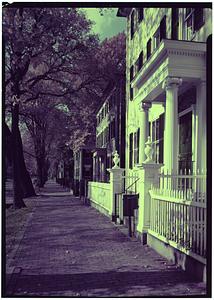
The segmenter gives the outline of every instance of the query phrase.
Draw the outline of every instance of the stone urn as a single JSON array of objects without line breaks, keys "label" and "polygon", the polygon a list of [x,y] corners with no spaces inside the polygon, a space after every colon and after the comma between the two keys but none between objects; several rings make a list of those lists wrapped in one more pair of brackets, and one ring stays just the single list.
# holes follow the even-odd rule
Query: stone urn
[{"label": "stone urn", "polygon": [[153,150],[151,137],[149,135],[147,142],[145,144],[146,146],[144,151],[146,156],[146,161],[145,159],[144,163],[154,163],[153,158],[152,158],[154,150]]},{"label": "stone urn", "polygon": [[116,150],[113,155],[114,155],[113,160],[114,164],[113,169],[118,168],[119,168],[120,158],[118,152],[117,154],[117,150]]}]

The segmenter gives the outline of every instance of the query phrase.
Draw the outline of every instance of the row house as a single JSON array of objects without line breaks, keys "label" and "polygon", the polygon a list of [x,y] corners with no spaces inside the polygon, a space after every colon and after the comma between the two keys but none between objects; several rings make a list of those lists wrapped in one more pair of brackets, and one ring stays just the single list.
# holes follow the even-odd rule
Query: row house
[{"label": "row house", "polygon": [[93,172],[93,151],[94,147],[92,146],[83,146],[81,147],[80,147],[74,151],[73,180],[73,186],[72,184],[73,194],[76,196],[84,196],[87,189],[87,182],[91,180],[92,180]]},{"label": "row house", "polygon": [[207,56],[211,46],[211,39],[212,27],[211,23],[212,15],[211,8],[205,7],[201,6],[181,8],[176,7],[168,8],[151,8],[147,7],[129,8],[122,8],[118,10],[117,16],[127,18],[126,83],[126,152],[125,170],[127,178],[137,173],[139,177],[136,181],[135,191],[139,196],[139,207],[137,216],[136,235],[165,256],[181,264],[184,269],[190,264],[196,273],[200,270],[203,280],[206,276],[206,174],[207,164],[207,81],[211,78],[207,71]]},{"label": "row house", "polygon": [[120,8],[117,16],[126,16],[128,21],[127,38],[127,84],[126,88],[127,116],[127,129],[126,136],[127,144],[126,153],[130,153],[126,158],[126,169],[132,170],[135,165],[141,163],[145,160],[144,147],[149,135],[152,139],[154,150],[153,158],[156,162],[164,163],[164,168],[171,173],[176,173],[180,170],[189,169],[194,173],[198,169],[206,170],[206,57],[207,39],[211,33],[211,8]]},{"label": "row house", "polygon": [[122,78],[121,81],[113,86],[109,87],[104,94],[104,100],[100,107],[98,108],[96,116],[97,121],[96,132],[96,147],[93,154],[93,180],[100,182],[109,182],[109,174],[107,169],[112,167],[113,163],[112,161],[113,155],[116,150],[120,157],[120,167],[123,168],[125,167],[125,82]]}]

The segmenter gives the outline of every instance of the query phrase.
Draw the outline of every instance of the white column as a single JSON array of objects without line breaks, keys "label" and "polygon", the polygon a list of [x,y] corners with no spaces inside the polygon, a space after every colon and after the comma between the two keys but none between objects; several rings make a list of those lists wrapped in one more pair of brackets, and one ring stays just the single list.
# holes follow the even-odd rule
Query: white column
[{"label": "white column", "polygon": [[205,173],[207,167],[206,164],[207,155],[206,157],[207,145],[207,136],[206,132],[207,128],[206,107],[206,83],[205,81],[201,81],[197,86],[196,91],[196,104],[197,124],[197,143],[196,141],[197,149],[197,167],[200,171],[201,173],[202,169]]},{"label": "white column", "polygon": [[110,205],[110,209],[109,214],[111,215],[112,219],[112,221],[115,221],[115,217],[116,213],[115,208],[115,194],[118,193],[122,193],[123,191],[123,179],[122,177],[125,169],[122,169],[118,167],[114,167],[106,170],[110,173],[110,190],[111,194]]},{"label": "white column", "polygon": [[166,98],[165,115],[165,119],[164,142],[164,167],[165,171],[169,171],[170,174],[176,174],[178,170],[178,150],[179,145],[178,140],[178,86],[182,84],[182,79],[178,78],[172,78],[168,77],[164,82],[163,87],[166,91]]},{"label": "white column", "polygon": [[140,134],[139,153],[139,164],[142,164],[144,161],[146,157],[145,156],[145,151],[144,153],[145,148],[145,144],[148,138],[149,132],[149,126],[148,115],[148,111],[151,107],[152,106],[151,102],[143,102],[143,100],[140,104],[139,108],[141,113],[140,114],[140,122],[139,120],[140,128]]}]

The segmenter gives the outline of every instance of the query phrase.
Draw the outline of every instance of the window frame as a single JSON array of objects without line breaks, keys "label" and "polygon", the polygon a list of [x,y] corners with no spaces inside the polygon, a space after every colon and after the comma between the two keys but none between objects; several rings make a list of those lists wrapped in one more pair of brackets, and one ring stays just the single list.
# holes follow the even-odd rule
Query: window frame
[{"label": "window frame", "polygon": [[[154,151],[153,156],[154,161],[157,163],[163,163],[163,156],[164,148],[163,150],[164,144],[164,125],[165,113],[161,113],[158,118],[150,122],[151,130],[150,129],[151,135],[152,143]],[[162,148],[162,152],[160,152],[160,145]],[[162,129],[160,132],[161,126],[162,125]],[[159,124],[158,126],[157,128],[157,124]],[[162,122],[162,124],[160,123]],[[158,152],[157,150],[158,148]]]},{"label": "window frame", "polygon": [[[185,8],[184,21],[184,25],[185,39],[188,40],[192,40],[195,36],[196,32],[199,31],[204,24],[205,23],[204,16],[204,12],[203,8],[190,8],[190,10],[188,14],[187,13],[187,9],[189,8]],[[197,9],[201,9],[202,15],[202,20],[200,24],[196,26],[198,27],[196,28],[195,22],[196,14],[195,14]],[[188,26],[188,23],[191,19],[191,26],[192,27]],[[191,28],[191,31],[187,29],[190,28]],[[191,33],[187,32],[190,31]]]}]

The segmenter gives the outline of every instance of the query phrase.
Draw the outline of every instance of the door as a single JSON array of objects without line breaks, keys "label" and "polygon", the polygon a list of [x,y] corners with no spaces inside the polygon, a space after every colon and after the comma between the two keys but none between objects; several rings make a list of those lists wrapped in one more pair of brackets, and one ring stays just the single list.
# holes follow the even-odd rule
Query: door
[{"label": "door", "polygon": [[185,171],[185,169],[187,173],[191,172],[192,173],[193,168],[192,163],[193,165],[192,158],[192,110],[179,118],[179,174],[182,170],[183,175]]}]

